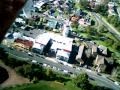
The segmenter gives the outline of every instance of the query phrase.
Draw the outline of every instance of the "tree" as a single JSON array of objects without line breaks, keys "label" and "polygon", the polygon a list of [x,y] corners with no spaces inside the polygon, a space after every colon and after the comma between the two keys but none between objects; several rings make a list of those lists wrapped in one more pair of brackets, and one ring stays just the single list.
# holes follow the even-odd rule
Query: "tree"
[{"label": "tree", "polygon": [[86,9],[88,9],[89,4],[88,0],[80,0],[80,4],[81,8]]},{"label": "tree", "polygon": [[73,81],[76,86],[81,88],[82,90],[86,90],[90,89],[89,85],[90,86],[88,79],[88,75],[85,73],[81,73],[83,74],[79,74],[75,79],[74,77]]},{"label": "tree", "polygon": [[106,5],[102,4],[101,5],[97,5],[94,10],[94,11],[99,13],[104,16],[108,16],[107,9],[108,11],[107,3]]},{"label": "tree", "polygon": [[56,78],[56,76],[54,72],[50,69],[47,69],[46,71],[46,75],[48,80],[54,80],[52,79]]},{"label": "tree", "polygon": [[118,51],[120,51],[120,46],[119,42],[114,42],[116,43],[112,44],[112,48]]},{"label": "tree", "polygon": [[101,33],[105,33],[110,32],[105,28],[106,27],[102,25],[102,26],[99,27],[99,32]]}]

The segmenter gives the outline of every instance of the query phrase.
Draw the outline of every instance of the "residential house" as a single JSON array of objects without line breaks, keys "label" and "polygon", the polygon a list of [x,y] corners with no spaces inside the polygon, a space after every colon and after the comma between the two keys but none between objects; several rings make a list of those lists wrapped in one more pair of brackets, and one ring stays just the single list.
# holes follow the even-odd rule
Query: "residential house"
[{"label": "residential house", "polygon": [[103,55],[108,56],[108,48],[102,45],[99,45],[98,48],[98,53]]},{"label": "residential house", "polygon": [[33,4],[33,0],[29,0],[27,1],[26,2],[26,3],[22,9],[22,13],[19,15],[27,18],[29,18],[31,17],[31,11]]},{"label": "residential house", "polygon": [[66,37],[68,37],[69,34],[71,30],[71,27],[69,25],[65,24],[64,23],[63,28],[62,35]]},{"label": "residential house", "polygon": [[117,4],[114,2],[109,2],[108,5],[108,9],[109,15],[116,15],[116,10]]},{"label": "residential house", "polygon": [[79,18],[79,16],[74,15],[70,17],[70,21],[73,23],[78,22]]},{"label": "residential house", "polygon": [[105,58],[106,57],[99,55],[98,54],[94,62],[95,70],[95,71],[100,72],[104,72],[107,66],[106,67]]},{"label": "residential house", "polygon": [[98,50],[97,45],[92,45],[92,56],[95,57],[97,56],[97,48]]},{"label": "residential house", "polygon": [[83,56],[84,48],[85,50],[85,45],[81,45],[80,47],[79,45],[79,50],[77,56],[76,55],[76,59],[79,63],[81,64],[79,65],[84,64]]},{"label": "residential house", "polygon": [[47,25],[48,27],[54,29],[59,29],[57,27],[58,23],[57,20],[51,19],[49,19]]}]

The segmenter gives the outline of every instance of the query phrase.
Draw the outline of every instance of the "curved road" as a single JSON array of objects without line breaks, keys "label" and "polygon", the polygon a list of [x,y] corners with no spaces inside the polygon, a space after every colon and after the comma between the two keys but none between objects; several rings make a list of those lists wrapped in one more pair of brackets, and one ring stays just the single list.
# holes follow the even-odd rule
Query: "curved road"
[{"label": "curved road", "polygon": [[109,31],[110,32],[119,40],[120,40],[120,32],[119,32],[110,24],[101,16],[99,14],[95,13],[92,12],[91,14],[102,24],[106,27]]}]

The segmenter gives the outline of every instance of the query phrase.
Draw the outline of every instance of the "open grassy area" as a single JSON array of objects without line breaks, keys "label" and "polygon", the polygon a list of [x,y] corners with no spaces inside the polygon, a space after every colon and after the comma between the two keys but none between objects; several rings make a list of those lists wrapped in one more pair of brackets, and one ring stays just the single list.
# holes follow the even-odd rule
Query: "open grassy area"
[{"label": "open grassy area", "polygon": [[51,81],[40,81],[40,83],[28,85],[24,85],[20,87],[20,86],[13,88],[9,88],[4,90],[82,90],[80,88],[74,87],[74,85],[70,82],[69,82],[65,85],[62,83],[57,82],[53,81],[55,82]]}]

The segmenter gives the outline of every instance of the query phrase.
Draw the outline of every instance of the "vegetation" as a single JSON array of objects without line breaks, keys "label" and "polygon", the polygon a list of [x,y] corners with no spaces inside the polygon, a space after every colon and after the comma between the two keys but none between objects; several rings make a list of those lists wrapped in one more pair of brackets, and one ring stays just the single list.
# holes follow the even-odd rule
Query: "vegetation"
[{"label": "vegetation", "polygon": [[68,83],[65,85],[61,83],[54,81],[40,81],[39,83],[35,84],[23,85],[22,87],[18,86],[17,86],[14,88],[6,88],[2,90],[81,90],[81,89],[76,87],[71,84],[73,83]]},{"label": "vegetation", "polygon": [[102,5],[97,5],[94,9],[93,11],[97,12],[98,13],[99,13],[104,16],[108,16],[107,10],[108,10],[107,4],[100,4]]},{"label": "vegetation", "polygon": [[0,77],[3,77],[1,78],[0,79],[0,85],[2,83],[9,78],[9,76],[7,70],[2,67],[0,67]]},{"label": "vegetation", "polygon": [[75,85],[83,90],[87,90],[90,89],[90,84],[88,80],[88,75],[85,73],[83,73],[79,75],[73,79],[73,81]]},{"label": "vegetation", "polygon": [[80,5],[82,9],[88,9],[89,8],[89,4],[88,0],[80,0],[79,5]]},{"label": "vegetation", "polygon": [[120,33],[120,26],[119,26],[120,24],[120,20],[119,16],[115,15],[116,16],[108,16],[107,19],[110,24],[112,24]]}]

